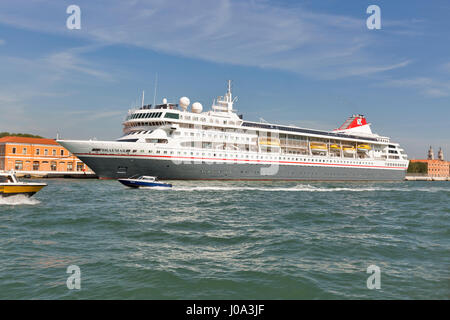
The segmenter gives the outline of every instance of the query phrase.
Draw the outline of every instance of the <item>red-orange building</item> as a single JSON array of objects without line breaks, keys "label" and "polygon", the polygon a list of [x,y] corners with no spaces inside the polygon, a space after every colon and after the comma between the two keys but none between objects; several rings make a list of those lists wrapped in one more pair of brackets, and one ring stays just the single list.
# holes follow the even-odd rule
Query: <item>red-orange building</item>
[{"label": "red-orange building", "polygon": [[20,172],[68,172],[66,173],[81,172],[92,173],[92,170],[86,166],[83,162],[73,155],[66,149],[57,143],[55,140],[49,139],[9,136],[0,138],[0,170],[14,170]]},{"label": "red-orange building", "polygon": [[439,160],[429,159],[425,159],[423,160],[411,160],[409,161],[413,163],[416,162],[426,163],[427,164],[428,172],[428,176],[433,177],[449,177],[450,175],[450,163],[449,161]]}]

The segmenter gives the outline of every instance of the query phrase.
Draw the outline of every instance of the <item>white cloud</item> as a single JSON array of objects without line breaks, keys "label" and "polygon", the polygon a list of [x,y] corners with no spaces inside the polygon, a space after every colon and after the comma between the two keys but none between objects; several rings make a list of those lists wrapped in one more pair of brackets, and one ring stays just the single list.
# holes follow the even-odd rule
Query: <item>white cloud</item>
[{"label": "white cloud", "polygon": [[83,58],[81,54],[99,47],[97,46],[93,47],[87,46],[68,49],[61,51],[53,52],[49,54],[32,58],[27,58],[12,56],[0,56],[0,66],[3,70],[10,69],[16,74],[23,74],[25,82],[35,82],[36,86],[41,86],[44,84],[50,84],[63,79],[70,79],[75,75],[94,77],[106,81],[114,81],[112,75],[106,71],[101,70],[101,65],[93,63]]},{"label": "white cloud", "polygon": [[61,73],[69,72],[74,71],[105,80],[112,80],[111,75],[104,71],[99,70],[99,69],[87,61],[83,59],[78,55],[71,50],[68,51],[56,52],[39,60],[39,62],[45,63],[49,67],[53,69],[57,70]]},{"label": "white cloud", "polygon": [[[81,30],[68,30],[58,17],[62,15],[61,6],[49,1],[41,1],[34,3],[22,0],[16,0],[13,5],[0,3],[0,22],[40,31],[63,33],[69,36],[80,36],[108,43],[129,44],[162,52],[215,62],[275,69],[288,71],[324,79],[333,79],[351,76],[358,76],[382,72],[402,67],[408,64],[408,59],[399,60],[391,57],[373,57],[368,47],[374,43],[376,36],[365,29],[365,15],[358,19],[341,15],[315,13],[298,6],[284,7],[262,1],[233,1],[229,0],[213,1],[196,0],[192,1],[108,1],[107,5],[97,2],[88,2],[81,4],[82,19]],[[87,73],[92,72],[79,64],[74,69]],[[56,56],[57,61],[67,62],[67,57]],[[92,75],[103,76],[93,71]]]},{"label": "white cloud", "polygon": [[119,110],[112,111],[108,109],[101,109],[99,110],[95,110],[95,114],[92,110],[70,111],[65,113],[66,116],[74,117],[82,119],[82,121],[93,121],[101,119],[111,118],[118,117],[123,118],[126,113],[125,113],[123,109]]},{"label": "white cloud", "polygon": [[382,86],[402,88],[412,88],[417,90],[424,95],[437,98],[440,97],[450,96],[450,82],[437,80],[429,77],[415,77],[417,78],[401,79],[390,79],[385,81]]}]

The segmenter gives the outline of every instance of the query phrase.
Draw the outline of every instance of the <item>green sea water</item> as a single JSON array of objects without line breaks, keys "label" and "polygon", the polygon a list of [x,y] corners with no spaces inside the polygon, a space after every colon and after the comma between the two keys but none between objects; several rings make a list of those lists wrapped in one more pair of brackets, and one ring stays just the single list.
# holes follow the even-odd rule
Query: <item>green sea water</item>
[{"label": "green sea water", "polygon": [[[448,299],[450,293],[450,182],[344,183],[307,182],[223,182],[173,181],[173,190],[128,189],[115,181],[54,179],[45,181],[49,185],[30,199],[20,197],[0,199],[0,299]],[[70,274],[65,272],[70,264],[80,267],[81,289],[68,289],[66,282]],[[374,264],[380,268],[380,289],[367,289],[367,267]]]}]

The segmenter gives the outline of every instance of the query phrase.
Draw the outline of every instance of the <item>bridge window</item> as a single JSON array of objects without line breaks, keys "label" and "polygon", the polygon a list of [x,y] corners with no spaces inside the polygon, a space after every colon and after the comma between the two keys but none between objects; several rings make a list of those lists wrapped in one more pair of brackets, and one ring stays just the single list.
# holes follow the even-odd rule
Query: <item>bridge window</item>
[{"label": "bridge window", "polygon": [[165,114],[165,118],[179,119],[179,114],[175,113],[171,113],[168,112]]}]

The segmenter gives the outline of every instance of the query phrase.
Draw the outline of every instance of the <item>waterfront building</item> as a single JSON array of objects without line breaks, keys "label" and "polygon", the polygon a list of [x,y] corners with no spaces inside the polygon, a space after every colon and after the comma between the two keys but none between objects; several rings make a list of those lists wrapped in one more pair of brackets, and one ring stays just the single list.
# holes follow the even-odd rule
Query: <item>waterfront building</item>
[{"label": "waterfront building", "polygon": [[29,173],[48,173],[52,174],[59,173],[76,173],[80,174],[87,173],[94,173],[82,161],[72,154],[65,148],[58,144],[55,140],[51,139],[36,138],[9,136],[0,138],[0,169],[5,171],[14,170],[18,172]]},{"label": "waterfront building", "polygon": [[410,160],[411,164],[418,163],[425,163],[427,168],[426,169],[426,174],[431,177],[450,177],[450,161],[445,161],[443,152],[441,147],[438,153],[438,159],[434,159],[434,155],[431,145],[427,155],[427,159],[414,159]]}]

